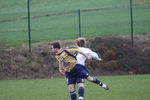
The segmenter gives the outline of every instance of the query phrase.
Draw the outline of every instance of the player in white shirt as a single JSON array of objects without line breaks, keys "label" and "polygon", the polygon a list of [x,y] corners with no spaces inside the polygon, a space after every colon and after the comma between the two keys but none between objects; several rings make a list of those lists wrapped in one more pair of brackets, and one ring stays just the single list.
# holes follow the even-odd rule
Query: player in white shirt
[{"label": "player in white shirt", "polygon": [[[88,48],[84,47],[85,45],[85,40],[86,42],[85,38],[80,38],[76,39],[76,44],[79,46],[78,49],[86,54],[90,56],[94,59],[99,61],[103,61],[102,60],[98,55],[97,53],[93,51]],[[79,79],[81,80],[83,80],[78,83],[79,87],[78,91],[79,99],[79,100],[83,100],[84,94],[84,79]],[[83,65],[84,67],[85,65],[86,58],[82,55],[83,54],[78,53],[76,56],[78,63],[79,64]],[[107,90],[109,89],[108,86],[103,83],[102,87]]]}]

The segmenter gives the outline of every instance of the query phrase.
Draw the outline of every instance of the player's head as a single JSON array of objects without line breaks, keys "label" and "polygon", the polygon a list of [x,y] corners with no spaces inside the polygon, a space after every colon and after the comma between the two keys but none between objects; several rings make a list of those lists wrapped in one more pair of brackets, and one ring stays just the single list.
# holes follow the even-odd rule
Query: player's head
[{"label": "player's head", "polygon": [[84,38],[80,38],[82,37],[76,39],[76,44],[80,47],[85,47],[86,43],[86,39]]},{"label": "player's head", "polygon": [[51,48],[52,52],[58,52],[58,51],[61,47],[59,42],[52,42],[51,44]]}]

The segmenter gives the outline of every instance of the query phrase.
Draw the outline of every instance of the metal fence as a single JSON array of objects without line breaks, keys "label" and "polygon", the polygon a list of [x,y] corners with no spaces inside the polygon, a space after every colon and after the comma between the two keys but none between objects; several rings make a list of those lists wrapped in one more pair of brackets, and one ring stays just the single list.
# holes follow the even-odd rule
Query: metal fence
[{"label": "metal fence", "polygon": [[[55,10],[57,11],[52,10],[40,11],[40,7],[35,11],[33,10],[35,6],[33,2],[34,0],[28,0],[26,1],[22,1],[18,2],[19,5],[23,5],[16,8],[13,11],[9,10],[9,12],[5,9],[4,11],[0,9],[0,42],[4,44],[19,43],[29,42],[29,48],[31,48],[31,43],[35,42],[44,41],[51,41],[58,40],[73,39],[79,37],[90,37],[101,36],[124,35],[131,35],[132,45],[133,43],[133,34],[135,34],[150,33],[150,16],[149,12],[150,8],[150,2],[145,4],[144,0],[142,3],[134,2],[137,0],[129,0],[123,1],[123,5],[114,4],[111,6],[107,5],[103,7],[95,8],[79,8],[74,10],[70,9],[66,10]],[[18,10],[20,9],[19,7],[22,7],[22,10]],[[6,4],[3,6],[7,8]]]}]

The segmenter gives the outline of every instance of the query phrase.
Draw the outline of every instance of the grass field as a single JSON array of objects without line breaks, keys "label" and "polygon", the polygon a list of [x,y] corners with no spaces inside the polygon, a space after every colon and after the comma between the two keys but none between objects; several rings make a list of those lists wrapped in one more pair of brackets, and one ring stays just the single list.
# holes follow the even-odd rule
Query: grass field
[{"label": "grass field", "polygon": [[[44,2],[40,0],[30,0],[31,2],[30,6],[31,12],[31,33],[32,41],[49,41],[58,40],[73,39],[78,37],[79,36],[78,25],[78,13],[74,13],[62,15],[48,16],[46,15],[51,14],[51,15],[62,12],[75,11],[79,9],[83,10],[89,8],[87,9],[100,8],[106,8],[106,9],[95,11],[89,12],[85,12],[81,11],[81,22],[82,30],[81,28],[82,36],[87,37],[103,36],[118,35],[130,35],[130,17],[129,0],[73,0],[58,0],[60,1],[52,0],[44,0]],[[20,42],[24,42],[28,41],[28,37],[27,8],[27,2],[23,0],[15,0],[11,1],[1,0],[0,7],[0,41],[5,43],[6,42],[11,43]],[[134,34],[150,33],[150,27],[149,29],[150,23],[150,12],[149,14],[150,8],[150,1],[148,0],[133,0],[133,5],[134,5],[133,9],[134,25]],[[112,9],[107,9],[107,8],[111,8]],[[115,7],[120,7],[118,8]]]},{"label": "grass field", "polygon": [[[50,79],[37,79],[17,80],[0,80],[0,100],[70,100],[69,94],[67,90],[66,83],[64,82],[66,82],[64,78],[54,78]],[[150,75],[136,75],[128,76],[130,75],[126,76],[107,76],[97,77],[100,79],[104,82],[108,84],[110,86],[110,90],[108,91],[105,90],[93,84],[86,81],[85,98],[85,100],[150,100],[150,94],[149,96],[150,90]]]}]

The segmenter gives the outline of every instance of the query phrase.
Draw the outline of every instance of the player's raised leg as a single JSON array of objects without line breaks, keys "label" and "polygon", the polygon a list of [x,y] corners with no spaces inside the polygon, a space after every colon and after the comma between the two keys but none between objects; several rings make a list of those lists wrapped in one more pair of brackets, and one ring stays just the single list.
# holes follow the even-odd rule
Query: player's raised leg
[{"label": "player's raised leg", "polygon": [[94,83],[97,84],[102,87],[106,90],[109,90],[109,87],[105,84],[103,83],[99,80],[94,77],[90,76],[89,75],[86,79],[89,81]]}]

